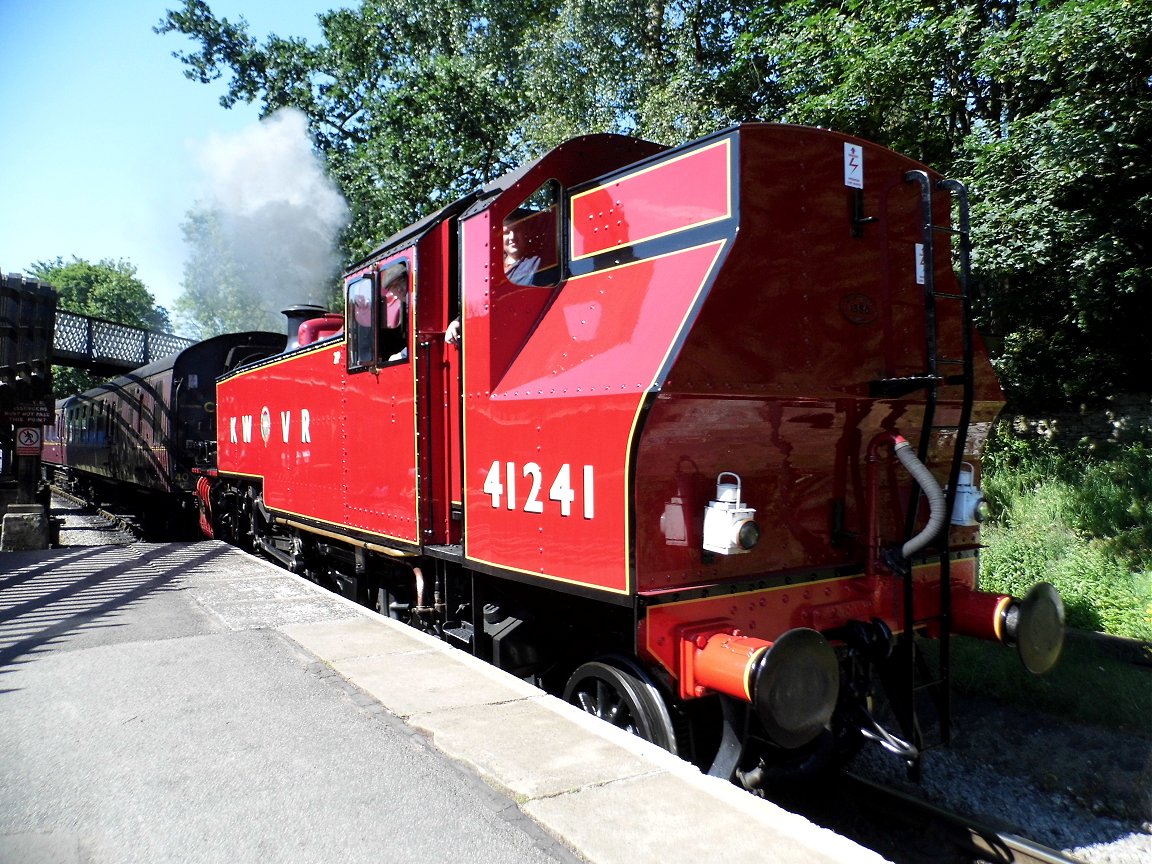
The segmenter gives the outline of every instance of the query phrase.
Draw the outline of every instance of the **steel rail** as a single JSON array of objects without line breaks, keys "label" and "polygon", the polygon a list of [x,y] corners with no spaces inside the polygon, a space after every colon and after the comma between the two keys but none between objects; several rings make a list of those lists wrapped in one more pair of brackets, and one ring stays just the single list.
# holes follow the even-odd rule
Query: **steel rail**
[{"label": "steel rail", "polygon": [[952,812],[903,792],[845,771],[842,776],[852,784],[867,792],[869,796],[883,796],[896,801],[904,814],[912,811],[944,825],[951,830],[950,840],[964,853],[972,853],[972,862],[987,862],[991,864],[1083,864],[1082,860],[1013,833],[995,829],[974,819]]}]

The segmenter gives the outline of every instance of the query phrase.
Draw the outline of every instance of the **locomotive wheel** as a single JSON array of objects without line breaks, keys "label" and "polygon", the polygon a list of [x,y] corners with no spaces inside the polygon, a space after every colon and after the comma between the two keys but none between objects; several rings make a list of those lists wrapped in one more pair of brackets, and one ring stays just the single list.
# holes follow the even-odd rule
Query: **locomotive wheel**
[{"label": "locomotive wheel", "polygon": [[676,734],[666,705],[659,691],[648,675],[634,662],[622,657],[608,657],[581,665],[568,680],[563,696],[566,701],[593,715],[673,753],[677,753]]}]

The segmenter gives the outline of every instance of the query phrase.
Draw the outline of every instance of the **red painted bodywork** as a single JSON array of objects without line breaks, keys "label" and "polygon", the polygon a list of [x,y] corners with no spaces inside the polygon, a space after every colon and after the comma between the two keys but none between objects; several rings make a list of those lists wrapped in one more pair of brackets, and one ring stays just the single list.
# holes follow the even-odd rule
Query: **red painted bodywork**
[{"label": "red painted bodywork", "polygon": [[[875,145],[827,131],[751,124],[672,151],[613,135],[577,139],[551,152],[462,210],[422,226],[350,273],[349,281],[405,258],[414,277],[408,361],[350,375],[345,366],[343,333],[225,379],[219,385],[219,471],[262,480],[267,508],[288,518],[417,551],[427,544],[462,544],[463,565],[641,608],[639,650],[679,676],[681,630],[705,621],[770,641],[791,627],[833,628],[851,619],[880,617],[899,630],[902,613],[898,579],[865,576],[869,506],[866,447],[878,434],[899,432],[919,446],[925,392],[896,399],[870,396],[870,382],[925,373],[924,287],[917,282],[917,244],[922,241],[919,186],[904,176],[924,166]],[[504,275],[501,232],[526,197],[550,179],[563,186],[562,278],[552,286],[517,284]],[[703,514],[721,472],[736,472],[763,536],[749,554],[710,555],[700,549]],[[884,543],[901,541],[912,483],[886,456],[874,493],[877,532]],[[1003,396],[977,338],[975,400],[966,449],[975,463]],[[960,388],[943,386],[928,446],[927,464],[943,484],[961,408]],[[960,357],[960,303],[939,301],[940,357]],[[918,568],[917,617],[935,613],[937,570]],[[939,292],[956,290],[946,241],[940,237],[933,267]],[[952,571],[961,592],[975,586],[975,558],[965,558]],[[459,296],[463,331],[459,348],[442,340]],[[952,528],[953,549],[975,548],[976,529]],[[861,190],[846,185],[849,149],[863,178]],[[948,200],[941,194],[933,221],[949,223]],[[232,431],[246,416],[253,427],[249,441]],[[304,410],[309,414],[309,441],[300,437]],[[263,409],[271,419],[266,437],[259,432]]]}]

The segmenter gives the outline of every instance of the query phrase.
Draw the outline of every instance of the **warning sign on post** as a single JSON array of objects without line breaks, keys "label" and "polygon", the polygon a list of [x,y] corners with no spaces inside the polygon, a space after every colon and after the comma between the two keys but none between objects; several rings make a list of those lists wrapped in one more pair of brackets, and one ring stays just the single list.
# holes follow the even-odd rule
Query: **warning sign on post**
[{"label": "warning sign on post", "polygon": [[863,151],[859,145],[851,143],[844,143],[844,185],[851,188],[863,189]]},{"label": "warning sign on post", "polygon": [[16,451],[17,455],[39,455],[41,451],[41,429],[34,427],[19,427],[16,433]]}]

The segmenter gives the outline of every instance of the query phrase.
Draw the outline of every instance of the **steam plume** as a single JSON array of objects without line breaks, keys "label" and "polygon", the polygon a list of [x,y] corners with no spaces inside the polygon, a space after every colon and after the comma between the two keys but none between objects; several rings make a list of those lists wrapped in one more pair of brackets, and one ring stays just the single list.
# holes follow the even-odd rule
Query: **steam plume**
[{"label": "steam plume", "polygon": [[349,208],[310,143],[305,116],[296,109],[283,109],[234,135],[211,137],[200,156],[225,248],[220,251],[230,257],[243,294],[269,313],[264,316],[278,328],[279,310],[296,303],[325,303],[340,266],[338,240],[349,219]]}]

